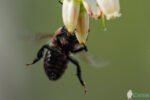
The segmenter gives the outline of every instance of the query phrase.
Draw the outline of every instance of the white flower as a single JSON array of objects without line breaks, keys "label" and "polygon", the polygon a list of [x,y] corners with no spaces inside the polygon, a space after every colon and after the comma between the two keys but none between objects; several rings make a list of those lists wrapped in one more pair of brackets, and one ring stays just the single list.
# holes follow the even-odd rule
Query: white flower
[{"label": "white flower", "polygon": [[122,15],[118,12],[120,12],[120,7],[119,0],[97,0],[97,2],[101,9],[104,14],[108,20],[112,18],[120,17]]},{"label": "white flower", "polygon": [[62,15],[64,24],[66,27],[68,31],[68,32],[72,33],[75,29],[76,27],[79,14],[80,8],[80,1],[76,0],[63,0],[63,2]]},{"label": "white flower", "polygon": [[102,13],[100,9],[99,5],[97,5],[97,1],[95,0],[82,0],[83,3],[85,8],[91,17],[96,18],[94,19],[99,19]]},{"label": "white flower", "polygon": [[80,44],[85,44],[88,34],[89,26],[89,16],[87,12],[85,11],[81,13],[80,14],[78,19],[78,23],[76,28],[76,32],[75,33],[78,40]]}]

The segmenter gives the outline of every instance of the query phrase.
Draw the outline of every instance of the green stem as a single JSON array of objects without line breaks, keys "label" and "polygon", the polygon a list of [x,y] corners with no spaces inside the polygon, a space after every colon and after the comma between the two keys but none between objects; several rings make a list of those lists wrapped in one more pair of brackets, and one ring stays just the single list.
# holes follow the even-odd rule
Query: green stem
[{"label": "green stem", "polygon": [[103,30],[106,31],[107,29],[105,23],[105,17],[103,13],[102,14],[102,22]]}]

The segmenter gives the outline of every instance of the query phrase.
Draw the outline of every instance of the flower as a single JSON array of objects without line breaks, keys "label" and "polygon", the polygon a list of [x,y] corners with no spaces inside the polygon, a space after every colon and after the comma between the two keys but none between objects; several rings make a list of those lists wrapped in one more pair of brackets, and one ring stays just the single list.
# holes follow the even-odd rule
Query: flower
[{"label": "flower", "polygon": [[99,19],[101,17],[102,13],[105,15],[108,20],[112,18],[120,17],[122,15],[118,12],[120,12],[120,7],[119,0],[82,0],[83,4],[84,4],[85,8],[91,17],[96,18],[94,19]]},{"label": "flower", "polygon": [[99,5],[97,5],[97,1],[95,0],[82,0],[84,6],[86,10],[90,16],[96,19],[99,19],[102,13],[102,11],[100,9]]},{"label": "flower", "polygon": [[71,33],[75,30],[77,23],[80,10],[80,2],[81,4],[80,0],[63,0],[62,15],[64,24],[66,27],[69,33],[70,32]]},{"label": "flower", "polygon": [[108,20],[112,18],[120,17],[122,15],[118,12],[120,12],[120,7],[119,0],[97,0],[97,2],[101,9],[104,14]]},{"label": "flower", "polygon": [[85,11],[84,11],[80,13],[78,20],[78,22],[75,33],[78,40],[80,44],[85,44],[88,34],[89,26],[89,16],[87,12]]}]

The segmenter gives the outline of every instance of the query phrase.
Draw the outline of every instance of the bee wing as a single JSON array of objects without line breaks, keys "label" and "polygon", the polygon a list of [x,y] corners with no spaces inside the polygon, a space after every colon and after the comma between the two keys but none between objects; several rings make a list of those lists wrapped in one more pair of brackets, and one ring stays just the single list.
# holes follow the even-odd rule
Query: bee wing
[{"label": "bee wing", "polygon": [[91,54],[87,52],[83,51],[82,53],[80,53],[81,60],[82,59],[86,62],[90,64],[92,66],[99,68],[107,67],[110,63],[110,61],[101,60],[97,60],[97,58],[96,58]]},{"label": "bee wing", "polygon": [[27,36],[26,35],[26,39],[36,42],[40,42],[44,40],[51,40],[54,34],[55,33],[47,34],[43,33],[39,33],[37,34],[31,34]]},{"label": "bee wing", "polygon": [[57,31],[52,33],[41,33],[27,34],[22,37],[26,40],[30,40],[36,42],[41,42],[43,40],[47,40],[51,41],[54,35],[59,34],[61,30],[62,27],[61,26],[58,30],[57,28]]}]

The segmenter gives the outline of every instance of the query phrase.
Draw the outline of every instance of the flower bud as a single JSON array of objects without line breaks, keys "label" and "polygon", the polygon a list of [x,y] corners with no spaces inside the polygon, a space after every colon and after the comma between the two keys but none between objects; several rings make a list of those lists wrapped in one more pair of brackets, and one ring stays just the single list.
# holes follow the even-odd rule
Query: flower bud
[{"label": "flower bud", "polygon": [[78,40],[80,44],[85,44],[88,34],[89,26],[89,16],[87,12],[86,11],[81,13],[80,14],[78,19],[78,23],[76,28],[76,32],[75,33]]},{"label": "flower bud", "polygon": [[64,0],[63,2],[62,15],[64,24],[66,27],[68,31],[68,32],[72,33],[75,29],[76,27],[79,14],[80,8],[80,2],[77,0]]},{"label": "flower bud", "polygon": [[118,12],[120,11],[120,7],[119,0],[97,0],[97,2],[101,9],[104,15],[105,15],[108,20],[112,18],[120,17],[122,15]]}]

